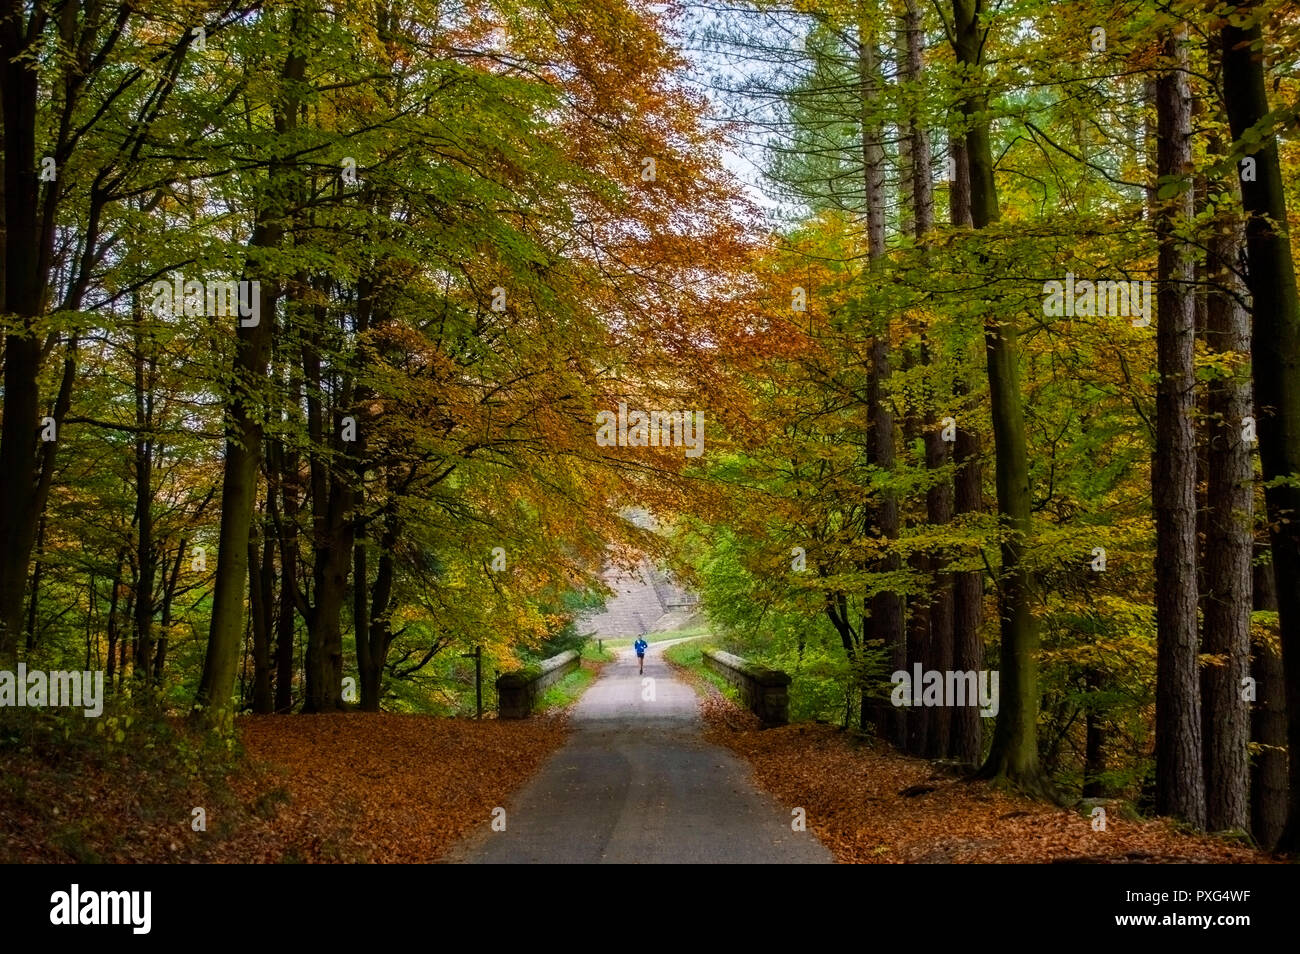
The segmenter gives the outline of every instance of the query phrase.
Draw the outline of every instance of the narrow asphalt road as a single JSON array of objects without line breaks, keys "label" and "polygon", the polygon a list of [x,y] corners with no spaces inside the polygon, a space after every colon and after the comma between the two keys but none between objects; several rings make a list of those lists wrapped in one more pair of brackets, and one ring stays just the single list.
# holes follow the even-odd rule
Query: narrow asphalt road
[{"label": "narrow asphalt road", "polygon": [[449,856],[450,861],[480,863],[830,863],[831,855],[810,833],[791,831],[791,806],[783,806],[755,787],[749,767],[731,752],[703,741],[696,692],[673,676],[662,655],[666,643],[656,643],[647,652],[643,684],[634,653],[627,648],[587,690],[572,713],[573,736],[508,804],[505,831],[491,831],[489,820]]}]

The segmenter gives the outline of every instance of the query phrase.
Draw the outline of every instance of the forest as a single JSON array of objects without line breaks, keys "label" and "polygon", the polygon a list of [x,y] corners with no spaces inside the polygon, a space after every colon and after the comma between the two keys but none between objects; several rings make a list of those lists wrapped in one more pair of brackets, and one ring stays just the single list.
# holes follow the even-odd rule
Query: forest
[{"label": "forest", "polygon": [[[780,767],[808,757],[827,792],[857,776],[820,747],[851,739],[885,765],[940,772],[1073,818],[1083,841],[1126,824],[1249,862],[1300,852],[1300,642],[1300,304],[1290,226],[1300,221],[1300,11],[1286,0],[355,0],[4,0],[0,2],[2,429],[0,433],[0,861],[223,860],[226,848],[187,848],[199,816],[245,819],[220,830],[239,860],[353,860],[352,849],[272,849],[278,799],[241,789],[255,755],[317,780],[302,761],[337,744],[329,773],[373,757],[387,773],[440,740],[426,770],[470,820],[362,856],[365,861],[438,857],[567,744],[564,719],[495,720],[497,680],[575,650],[586,681],[640,691],[630,639],[608,648],[582,625],[611,600],[610,570],[653,563],[698,597],[698,612],[680,633],[789,678],[789,726],[728,741],[783,805],[813,805],[804,775]],[[110,838],[101,810],[50,795],[70,777],[92,778],[105,806],[136,812],[135,790],[183,812]],[[658,680],[693,679],[708,711],[737,701],[709,682],[700,651],[652,643],[645,665]],[[807,817],[839,861],[882,854],[849,809]],[[397,781],[354,798],[414,799]],[[479,755],[482,788],[454,767]]]}]

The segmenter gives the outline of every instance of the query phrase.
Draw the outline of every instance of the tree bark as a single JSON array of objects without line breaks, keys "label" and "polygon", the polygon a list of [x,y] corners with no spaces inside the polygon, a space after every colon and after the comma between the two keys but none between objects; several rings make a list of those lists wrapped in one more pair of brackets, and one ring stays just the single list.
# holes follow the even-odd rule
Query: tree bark
[{"label": "tree bark", "polygon": [[1206,824],[1197,651],[1196,511],[1196,453],[1193,420],[1195,385],[1194,263],[1187,246],[1177,233],[1194,215],[1194,197],[1191,187],[1191,101],[1186,72],[1188,61],[1185,25],[1178,25],[1165,41],[1163,53],[1166,63],[1156,84],[1158,182],[1163,190],[1179,189],[1175,197],[1158,202],[1154,225],[1159,239],[1157,352],[1158,366],[1156,441],[1152,491],[1157,537],[1155,573],[1157,622],[1156,796],[1158,812],[1179,817],[1199,829]]},{"label": "tree bark", "polygon": [[[340,436],[342,413],[324,407],[322,400],[321,333],[327,319],[324,308],[315,307],[315,329],[303,343],[303,370],[308,409],[308,428],[311,441],[310,470],[314,554],[312,603],[308,621],[304,712],[336,711],[345,708],[342,697],[343,662],[342,651],[342,614],[353,557],[356,495],[351,483],[353,476],[344,462],[351,456]],[[339,405],[346,408],[351,402],[351,386],[344,384]],[[324,421],[331,419],[328,434]]]},{"label": "tree bark", "polygon": [[185,551],[188,541],[183,537],[179,544],[176,556],[164,585],[162,602],[159,634],[156,643],[155,655],[152,668],[153,678],[156,684],[161,682],[165,664],[171,624],[172,607],[179,583],[180,573]]},{"label": "tree bark", "polygon": [[[953,669],[965,671],[980,671],[984,664],[982,632],[983,618],[983,580],[979,570],[952,574],[953,625]],[[959,421],[953,451],[955,467],[953,494],[954,515],[983,511],[983,476],[979,435]],[[950,225],[971,227],[972,223],[970,203],[970,177],[964,133],[949,130],[949,148],[951,158],[949,200]],[[983,754],[982,721],[976,706],[954,707],[952,714],[948,757],[971,766],[978,764]],[[965,389],[957,388],[953,397],[961,397]]]},{"label": "tree bark", "polygon": [[[859,127],[863,165],[869,268],[874,273],[883,262],[885,253],[885,160],[880,119],[873,113],[880,107],[881,83],[877,53],[874,6],[860,0],[858,11],[857,63],[861,112]],[[867,392],[869,432],[868,464],[888,474],[895,468],[895,418],[889,402],[888,384],[891,373],[891,326],[886,318],[877,326],[872,340]],[[882,591],[871,598],[872,633],[892,650],[896,669],[907,664],[902,599],[896,592]],[[874,530],[888,548],[899,534],[899,508],[896,494],[888,488],[882,490],[874,511]],[[892,709],[888,722],[890,737],[901,748],[906,746],[906,724],[923,710]],[[899,567],[898,555],[889,550],[877,564],[882,572],[895,572]],[[863,705],[863,718],[867,718],[867,706]]]},{"label": "tree bark", "polygon": [[257,539],[251,539],[249,545],[249,564],[250,612],[252,623],[252,652],[254,669],[252,711],[258,714],[270,714],[273,710],[272,685],[272,667],[270,635],[275,615],[274,588],[274,540],[268,525],[263,527],[262,553],[258,554]]},{"label": "tree bark", "polygon": [[[1033,609],[1037,584],[1024,560],[1024,549],[1032,531],[1031,495],[1026,437],[1018,378],[1019,350],[1014,321],[1001,320],[986,317],[984,331],[993,428],[998,505],[1005,534],[1001,549],[1000,623],[1001,639],[1000,706],[990,752],[979,774],[985,778],[1001,778],[1031,794],[1055,796],[1040,766],[1037,739],[1037,720],[1039,708],[1037,658],[1039,635]],[[966,128],[966,143],[970,177],[972,221],[975,229],[984,229],[999,218],[986,95],[981,88],[984,21],[983,0],[953,0],[954,46],[957,60],[968,72],[962,107]]]},{"label": "tree bark", "polygon": [[1251,445],[1242,438],[1243,420],[1254,411],[1247,367],[1251,344],[1248,312],[1240,303],[1246,293],[1234,272],[1241,241],[1235,228],[1230,232],[1215,231],[1208,243],[1206,269],[1210,283],[1207,295],[1206,343],[1209,353],[1234,357],[1242,365],[1229,376],[1214,379],[1209,384],[1207,512],[1205,537],[1202,653],[1216,658],[1202,669],[1203,741],[1205,754],[1206,822],[1209,831],[1249,829],[1249,762],[1250,712],[1241,687],[1249,670],[1253,540],[1254,471]]},{"label": "tree bark", "polygon": [[[1255,174],[1241,182],[1246,223],[1247,283],[1252,295],[1252,340],[1258,344],[1252,362],[1257,427],[1277,593],[1284,677],[1289,752],[1300,752],[1300,581],[1300,489],[1293,476],[1300,473],[1300,312],[1276,136],[1267,133],[1246,148],[1246,155],[1255,161]],[[1233,137],[1238,142],[1269,114],[1257,3],[1253,2],[1229,4],[1222,32],[1224,97]],[[1277,845],[1282,851],[1300,852],[1300,758],[1290,758],[1287,823]]]},{"label": "tree bark", "polygon": [[[1287,741],[1286,707],[1284,702],[1285,682],[1281,658],[1267,639],[1255,641],[1252,658],[1252,675],[1255,680],[1256,699],[1251,712],[1251,738],[1260,749],[1253,759],[1251,771],[1251,832],[1257,843],[1267,851],[1276,846],[1286,823],[1288,802]],[[1253,606],[1255,610],[1276,612],[1278,606],[1275,576],[1265,553],[1265,559],[1253,566]]]},{"label": "tree bark", "polygon": [[[42,228],[36,147],[38,74],[41,59],[32,48],[44,42],[45,11],[39,6],[32,13],[32,23],[24,23],[25,4],[8,1],[0,12],[0,101],[3,120],[4,234],[3,312],[18,319],[4,342],[4,411],[0,424],[0,667],[12,667],[17,658],[18,643],[22,629],[27,575],[38,515],[35,500],[39,422],[39,374],[42,362],[41,343],[35,324],[44,311],[48,268],[52,253],[52,232]],[[57,181],[44,186],[52,201],[58,189]]]},{"label": "tree bark", "polygon": [[[293,710],[293,683],[295,672],[294,645],[298,614],[298,565],[300,493],[299,482],[299,454],[277,438],[270,445],[268,507],[277,530],[280,566],[279,602],[276,623],[275,674],[275,712],[285,714]],[[302,405],[300,374],[289,361],[286,368],[290,383],[289,405],[297,409]]]},{"label": "tree bark", "polygon": [[153,528],[153,493],[152,476],[154,456],[153,421],[153,373],[157,363],[145,356],[148,343],[145,325],[146,310],[136,301],[133,334],[133,351],[136,425],[135,450],[137,552],[137,592],[135,600],[135,672],[146,683],[151,683],[154,658],[153,628],[154,588],[157,571],[157,558]]},{"label": "tree bark", "polygon": [[[227,441],[223,473],[218,558],[208,643],[195,709],[205,718],[219,722],[230,709],[241,648],[249,534],[255,506],[263,433],[257,395],[264,385],[277,303],[269,287],[260,286],[260,321],[250,328],[237,321],[233,382],[227,410]],[[249,243],[251,249],[262,251],[279,247],[291,197],[295,194],[292,163],[278,159],[271,163],[270,176],[274,184]],[[296,43],[288,54],[280,77],[285,102],[277,108],[276,128],[283,136],[290,136],[298,125],[298,88],[306,73],[306,58]],[[296,13],[290,26],[290,35],[300,34],[300,21]],[[245,269],[246,277],[256,277],[256,269]]]},{"label": "tree bark", "polygon": [[[1089,704],[1085,711],[1085,753],[1083,797],[1103,797],[1108,794],[1101,778],[1106,769],[1106,735],[1102,716],[1096,704]],[[1102,686],[1102,675],[1092,666],[1085,671],[1085,683],[1089,694],[1095,698]]]}]

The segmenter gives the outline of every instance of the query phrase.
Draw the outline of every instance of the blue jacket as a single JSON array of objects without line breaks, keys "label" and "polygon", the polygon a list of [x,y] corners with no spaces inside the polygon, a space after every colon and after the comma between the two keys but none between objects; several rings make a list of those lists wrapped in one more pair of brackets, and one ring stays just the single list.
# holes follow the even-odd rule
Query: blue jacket
[{"label": "blue jacket", "polygon": [[643,639],[639,639],[634,643],[634,648],[638,656],[643,655],[648,647],[648,643]]}]

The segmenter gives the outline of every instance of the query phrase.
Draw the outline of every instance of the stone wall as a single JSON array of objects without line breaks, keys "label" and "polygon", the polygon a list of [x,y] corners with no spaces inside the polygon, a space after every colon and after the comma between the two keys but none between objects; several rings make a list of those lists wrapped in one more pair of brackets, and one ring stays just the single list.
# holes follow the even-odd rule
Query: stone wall
[{"label": "stone wall", "polygon": [[717,650],[707,649],[702,652],[704,666],[717,674],[736,687],[744,704],[759,717],[765,727],[784,725],[788,723],[788,688],[792,680],[786,673],[760,666],[733,654]]},{"label": "stone wall", "polygon": [[569,650],[529,667],[500,675],[496,681],[498,700],[498,717],[504,719],[522,719],[530,716],[537,701],[549,687],[580,667],[580,656],[577,651]]}]

